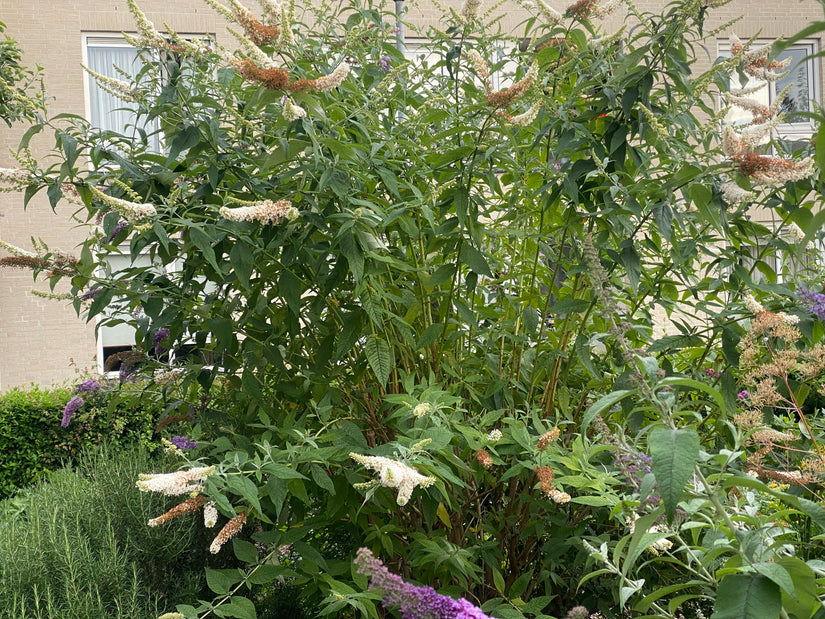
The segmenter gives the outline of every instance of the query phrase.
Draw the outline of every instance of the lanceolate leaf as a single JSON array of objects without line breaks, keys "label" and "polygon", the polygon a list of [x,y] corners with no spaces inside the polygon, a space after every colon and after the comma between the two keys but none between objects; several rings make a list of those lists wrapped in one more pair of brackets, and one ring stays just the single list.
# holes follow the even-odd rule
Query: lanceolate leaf
[{"label": "lanceolate leaf", "polygon": [[660,428],[650,432],[648,443],[649,449],[652,460],[652,467],[669,521],[672,519],[686,483],[692,474],[699,455],[699,437],[695,430]]},{"label": "lanceolate leaf", "polygon": [[367,359],[381,386],[385,386],[392,370],[393,356],[390,348],[386,341],[375,336],[371,336],[366,339],[365,350]]}]

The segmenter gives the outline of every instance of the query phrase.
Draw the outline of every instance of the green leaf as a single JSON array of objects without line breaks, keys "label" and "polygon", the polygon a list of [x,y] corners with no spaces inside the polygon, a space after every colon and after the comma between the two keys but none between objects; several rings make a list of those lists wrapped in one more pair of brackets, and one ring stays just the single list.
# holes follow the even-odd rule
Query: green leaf
[{"label": "green leaf", "polygon": [[611,393],[601,398],[588,408],[583,418],[582,425],[582,433],[586,433],[587,429],[594,418],[610,408],[626,397],[636,392],[636,390],[619,390]]},{"label": "green leaf", "polygon": [[522,316],[526,333],[531,336],[535,335],[537,330],[539,319],[538,313],[536,309],[529,305],[525,305],[522,312]]},{"label": "green leaf", "polygon": [[812,569],[803,561],[795,557],[781,557],[776,559],[775,563],[785,569],[792,579],[793,583],[793,592],[789,595],[783,591],[782,596],[783,607],[788,611],[790,617],[809,619],[821,606],[819,601],[815,575]]},{"label": "green leaf", "polygon": [[249,288],[250,280],[254,265],[252,252],[247,244],[239,241],[234,244],[229,254],[230,262],[241,285],[246,291]]},{"label": "green leaf", "polygon": [[303,282],[291,272],[287,270],[283,270],[278,281],[278,292],[283,297],[293,314],[299,315],[300,311],[300,298],[303,291]]},{"label": "green leaf", "polygon": [[328,493],[333,496],[336,494],[335,488],[331,478],[327,473],[320,465],[313,463],[310,468],[311,475],[314,482]]},{"label": "green leaf", "polygon": [[174,137],[169,144],[169,153],[167,158],[166,167],[170,167],[173,161],[177,158],[180,153],[193,147],[199,143],[201,139],[201,135],[197,126],[193,125],[189,125]]},{"label": "green leaf", "polygon": [[440,337],[444,330],[444,325],[440,323],[436,323],[429,326],[423,331],[416,344],[416,350],[423,348],[435,341]]},{"label": "green leaf", "polygon": [[592,495],[588,496],[577,496],[572,498],[570,502],[597,507],[610,506],[616,505],[619,501],[617,497],[610,495]]},{"label": "green leaf", "polygon": [[456,269],[456,265],[452,264],[443,264],[431,274],[425,285],[428,287],[436,287],[451,279],[455,273]]},{"label": "green leaf", "polygon": [[211,243],[211,239],[204,231],[199,228],[193,227],[189,227],[189,238],[196,248],[200,250],[205,258],[216,274],[223,273],[217,263],[215,253]]},{"label": "green leaf", "polygon": [[258,553],[256,547],[250,542],[236,538],[232,540],[234,553],[238,560],[247,563],[257,563],[258,559]]},{"label": "green leaf", "polygon": [[216,606],[213,611],[216,616],[223,617],[233,617],[237,619],[257,619],[256,609],[253,602],[245,597],[237,596],[231,596],[229,603]]},{"label": "green leaf", "polygon": [[717,590],[714,612],[710,619],[774,619],[778,617],[782,609],[780,587],[762,574],[732,574],[725,577],[721,582]]},{"label": "green leaf", "polygon": [[261,507],[258,498],[258,488],[254,482],[245,475],[231,474],[227,476],[227,486],[230,491],[239,496],[245,501],[251,505],[260,513]]},{"label": "green leaf", "polygon": [[481,275],[492,277],[492,273],[485,257],[480,251],[465,242],[460,249],[460,261],[469,267],[473,271]]},{"label": "green leaf", "polygon": [[224,595],[228,593],[231,586],[237,582],[237,580],[228,575],[226,570],[218,570],[207,568],[206,567],[205,572],[207,584],[212,591],[219,595]]},{"label": "green leaf", "polygon": [[378,381],[382,387],[386,385],[392,370],[393,360],[393,355],[390,346],[382,339],[375,336],[368,336],[365,345],[365,352],[369,365],[375,374]]},{"label": "green leaf", "polygon": [[648,439],[648,446],[652,460],[652,467],[669,521],[673,518],[678,503],[681,498],[685,484],[691,476],[699,456],[700,443],[698,434],[694,430],[682,429],[658,428],[650,432]]},{"label": "green leaf", "polygon": [[641,273],[641,262],[640,257],[631,241],[623,247],[620,256],[620,260],[625,268],[629,281],[634,292],[637,292]]},{"label": "green leaf", "polygon": [[705,392],[711,397],[722,414],[727,414],[727,408],[722,393],[718,390],[706,383],[692,379],[675,376],[671,376],[664,379],[659,382],[660,385],[672,385],[685,387]]},{"label": "green leaf", "polygon": [[794,585],[793,580],[787,570],[783,567],[773,562],[758,562],[749,566],[750,569],[768,578],[776,584],[789,595],[795,598]]}]

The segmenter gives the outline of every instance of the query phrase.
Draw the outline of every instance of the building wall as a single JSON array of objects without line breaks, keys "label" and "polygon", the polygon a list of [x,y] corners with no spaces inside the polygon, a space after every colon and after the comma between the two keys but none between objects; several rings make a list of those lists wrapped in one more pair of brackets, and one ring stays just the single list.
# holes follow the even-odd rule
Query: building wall
[{"label": "building wall", "polygon": [[[0,391],[28,383],[50,384],[73,377],[80,369],[97,367],[94,325],[78,317],[70,304],[31,296],[30,289],[48,290],[44,282],[34,283],[29,272],[0,269]],[[134,30],[125,0],[0,0],[0,18],[7,26],[6,34],[17,40],[24,51],[25,64],[43,66],[51,113],[65,112],[86,115],[81,65],[84,33],[117,33]],[[76,207],[61,201],[54,215],[43,193],[35,197],[24,212],[21,193],[0,193],[0,239],[28,249],[31,235],[42,239],[51,247],[72,252],[86,235],[85,224],[72,219]],[[726,6],[709,11],[705,28],[707,32],[738,16],[745,16],[733,29],[744,39],[757,33],[767,38],[794,33],[809,23],[822,19],[822,6],[815,0],[789,0],[780,3],[763,0],[734,0]],[[159,28],[165,22],[180,33],[211,33],[221,44],[231,44],[222,21],[203,0],[138,0],[141,7]],[[407,19],[423,28],[440,24],[440,10],[428,0],[407,1]],[[16,147],[26,127],[0,130],[0,167],[17,167],[8,150]],[[494,9],[503,16],[499,23],[504,31],[517,32],[527,13],[511,0]],[[717,53],[715,40],[708,42],[708,54],[699,54],[697,69],[707,68]],[[36,156],[45,153],[52,144],[47,134],[31,143]],[[657,10],[664,4],[658,0],[636,0],[640,11]],[[608,29],[621,21],[616,15],[605,22]],[[461,2],[443,0],[443,4],[460,10]],[[563,11],[565,3],[549,0],[553,6]],[[392,1],[385,2],[386,11],[393,11]]]}]

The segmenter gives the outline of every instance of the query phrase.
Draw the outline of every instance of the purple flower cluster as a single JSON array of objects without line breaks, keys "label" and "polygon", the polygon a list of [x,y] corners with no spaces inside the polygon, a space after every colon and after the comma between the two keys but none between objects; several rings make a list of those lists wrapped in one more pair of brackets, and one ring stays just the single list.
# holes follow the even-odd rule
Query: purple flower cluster
[{"label": "purple flower cluster", "polygon": [[389,56],[385,56],[381,58],[380,63],[381,69],[385,71],[388,71],[391,67],[392,58]]},{"label": "purple flower cluster", "polygon": [[391,572],[366,548],[359,548],[354,562],[359,574],[367,575],[370,580],[369,589],[381,589],[383,606],[398,605],[403,619],[492,619],[478,608],[464,598],[456,599],[438,594],[431,586],[416,586],[406,582],[399,576]]},{"label": "purple flower cluster", "polygon": [[171,443],[176,447],[181,450],[186,449],[193,450],[197,448],[197,442],[187,437],[183,436],[175,436],[170,439]]},{"label": "purple flower cluster", "polygon": [[743,400],[747,400],[750,396],[750,394],[748,390],[742,390],[737,394],[737,398],[741,401]]},{"label": "purple flower cluster", "polygon": [[84,293],[80,298],[82,301],[86,301],[91,300],[102,290],[102,287],[97,287],[92,289],[91,289]]},{"label": "purple flower cluster", "polygon": [[124,228],[128,227],[128,222],[124,220],[120,220],[113,231],[109,238],[109,243],[111,243]]},{"label": "purple flower cluster", "polygon": [[[637,494],[641,491],[642,482],[645,476],[652,473],[652,461],[651,457],[643,453],[636,451],[618,451],[617,449],[613,465],[618,468],[628,484],[633,488]],[[656,494],[651,494],[645,500],[646,503],[657,506],[660,501],[660,496]]]},{"label": "purple flower cluster", "polygon": [[67,428],[70,422],[75,413],[86,403],[82,397],[75,395],[69,400],[64,409],[61,424],[62,427]]},{"label": "purple flower cluster", "polygon": [[74,390],[76,394],[83,393],[94,392],[98,391],[101,387],[101,382],[95,379],[88,379],[75,386]]},{"label": "purple flower cluster", "polygon": [[809,311],[822,321],[825,322],[825,293],[818,293],[803,287],[799,287],[797,290],[797,296]]},{"label": "purple flower cluster", "polygon": [[169,329],[164,327],[157,330],[153,338],[152,344],[154,347],[154,351],[156,356],[160,356],[168,350],[168,348],[164,347],[163,343],[169,337],[170,333]]}]

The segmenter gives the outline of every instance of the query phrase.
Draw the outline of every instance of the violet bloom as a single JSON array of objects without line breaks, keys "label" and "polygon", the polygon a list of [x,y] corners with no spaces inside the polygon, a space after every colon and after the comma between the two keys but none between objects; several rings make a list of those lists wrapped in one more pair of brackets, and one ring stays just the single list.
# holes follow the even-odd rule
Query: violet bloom
[{"label": "violet bloom", "polygon": [[197,442],[184,436],[175,436],[170,439],[171,443],[176,447],[181,450],[186,449],[193,450],[197,448]]},{"label": "violet bloom", "polygon": [[825,322],[825,294],[812,291],[803,287],[799,287],[797,290],[797,296],[809,311],[822,321]]},{"label": "violet bloom", "polygon": [[155,356],[159,356],[168,350],[167,348],[162,345],[165,340],[169,337],[170,333],[169,329],[164,327],[157,330],[154,336],[152,343],[154,347]]},{"label": "violet bloom", "polygon": [[740,401],[748,399],[750,396],[750,394],[748,390],[741,390],[737,395],[737,397]]},{"label": "violet bloom", "polygon": [[391,572],[366,548],[359,548],[354,562],[358,573],[369,577],[370,581],[369,589],[380,589],[382,593],[382,602],[383,606],[398,605],[403,619],[492,619],[464,598],[456,599],[438,594],[431,586],[416,586],[406,582],[399,576]]},{"label": "violet bloom", "polygon": [[[613,464],[617,467],[626,481],[633,489],[635,493],[641,493],[642,482],[645,476],[652,473],[652,461],[651,457],[643,453],[636,451],[618,451],[617,449]],[[657,494],[649,494],[644,502],[651,505],[658,505],[661,497]]]},{"label": "violet bloom", "polygon": [[80,297],[81,300],[84,301],[92,300],[102,289],[102,287],[97,287],[89,290]]},{"label": "violet bloom", "polygon": [[84,399],[76,395],[69,400],[64,409],[61,425],[64,428],[68,426],[73,416],[85,403]]},{"label": "violet bloom", "polygon": [[384,56],[380,61],[380,65],[382,70],[388,71],[389,70],[391,66],[392,58],[389,56]]},{"label": "violet bloom", "polygon": [[120,220],[113,231],[109,238],[109,243],[111,243],[124,228],[128,227],[128,222],[124,220]]},{"label": "violet bloom", "polygon": [[101,386],[101,384],[98,380],[94,379],[89,379],[76,385],[75,389],[75,393],[80,393],[91,392],[99,390]]}]

